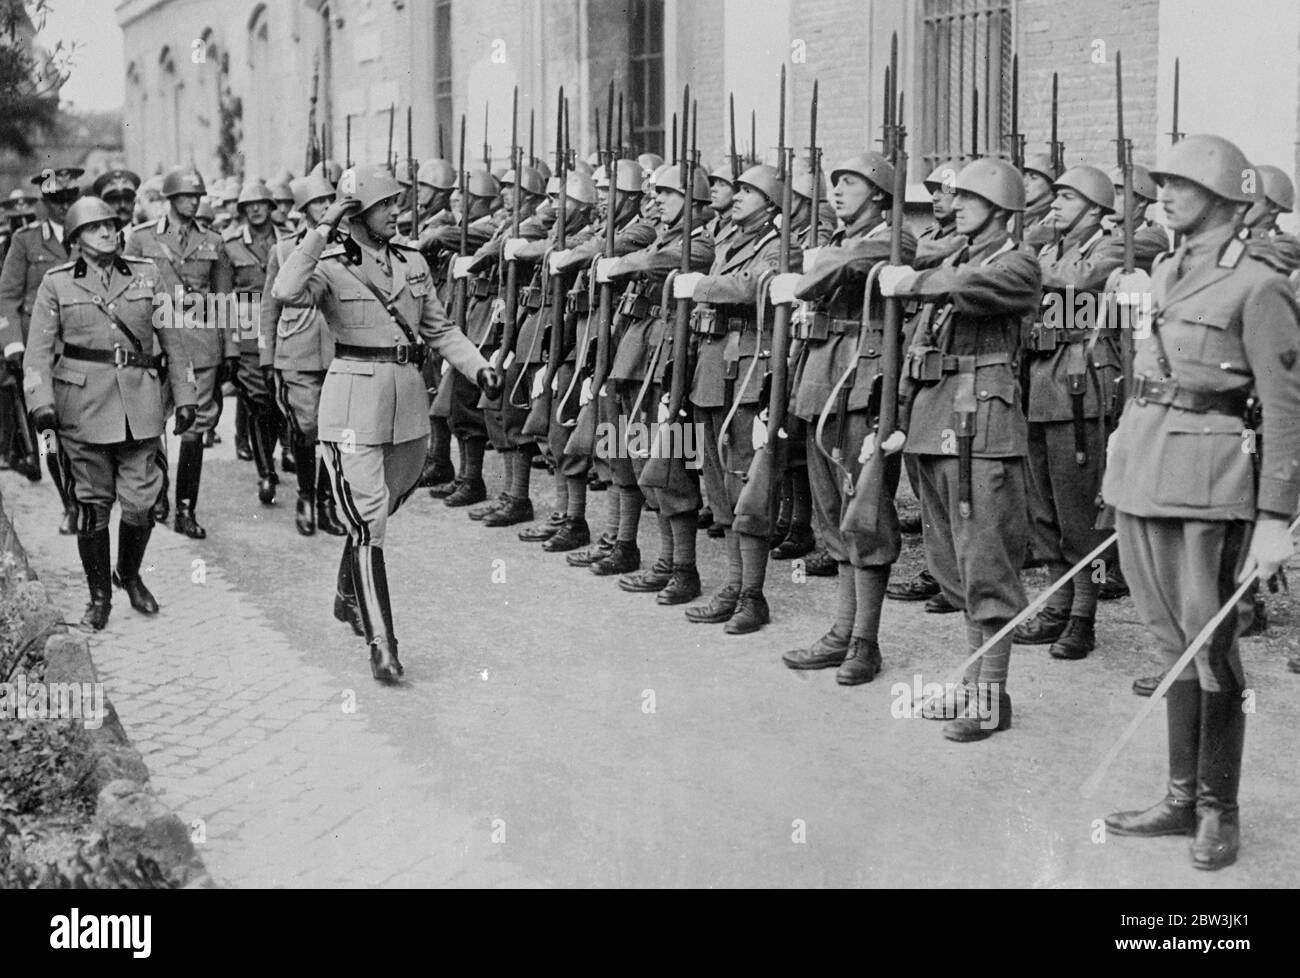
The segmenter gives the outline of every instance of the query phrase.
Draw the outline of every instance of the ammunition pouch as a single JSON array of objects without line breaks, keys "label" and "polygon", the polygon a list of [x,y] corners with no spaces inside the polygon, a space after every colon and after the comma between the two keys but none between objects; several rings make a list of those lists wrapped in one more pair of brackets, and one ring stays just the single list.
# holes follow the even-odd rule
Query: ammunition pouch
[{"label": "ammunition pouch", "polygon": [[803,315],[793,320],[791,324],[793,338],[803,340],[824,341],[831,336],[856,332],[861,325],[859,320],[833,318],[826,313],[810,308],[806,308]]},{"label": "ammunition pouch", "polygon": [[904,376],[919,383],[936,383],[946,375],[962,372],[962,361],[967,360],[973,361],[975,369],[999,365],[1014,365],[1016,359],[1009,353],[991,353],[964,356],[945,354],[934,346],[914,346],[907,351],[904,362]]},{"label": "ammunition pouch", "polygon": [[617,310],[618,314],[628,320],[635,321],[650,318],[657,318],[661,310],[659,305],[652,303],[648,297],[642,294],[639,285],[624,293],[621,299]]},{"label": "ammunition pouch", "polygon": [[474,298],[485,298],[493,294],[492,283],[489,276],[478,275],[469,280],[468,294]]},{"label": "ammunition pouch", "polygon": [[568,312],[578,315],[584,315],[589,312],[590,308],[589,294],[586,288],[571,289],[566,295],[567,306]]},{"label": "ammunition pouch", "polygon": [[539,286],[527,286],[519,290],[519,304],[527,309],[536,310],[550,305],[550,293]]},{"label": "ammunition pouch", "polygon": [[695,306],[691,313],[690,328],[693,333],[703,336],[724,336],[732,332],[739,333],[756,324],[753,320],[742,317],[730,317],[722,315],[718,307],[704,304]]}]

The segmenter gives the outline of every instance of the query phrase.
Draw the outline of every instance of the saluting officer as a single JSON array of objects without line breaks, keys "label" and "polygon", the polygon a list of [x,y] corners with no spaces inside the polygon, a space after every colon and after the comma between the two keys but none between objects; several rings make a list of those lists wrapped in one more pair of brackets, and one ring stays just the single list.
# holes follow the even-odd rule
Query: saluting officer
[{"label": "saluting officer", "polygon": [[[1070,168],[1054,183],[1055,197],[1051,211],[1059,240],[1043,248],[1038,257],[1042,274],[1043,304],[1023,355],[1028,359],[1029,507],[1033,554],[1046,562],[1055,581],[1106,538],[1106,531],[1094,528],[1108,432],[1117,416],[1121,362],[1117,323],[1111,317],[1103,327],[1097,320],[1107,279],[1122,264],[1123,252],[1103,247],[1106,237],[1100,221],[1115,208],[1114,190],[1108,174],[1096,167],[1081,165]],[[1048,644],[1053,658],[1082,660],[1095,646],[1094,626],[1099,586],[1095,568],[1087,565],[1075,573],[1073,581],[1053,594],[1041,612],[1013,632],[1016,644]]]},{"label": "saluting officer", "polygon": [[[839,529],[849,500],[842,487],[845,477],[856,482],[861,466],[858,449],[879,420],[879,383],[883,369],[883,306],[877,293],[866,294],[870,270],[889,258],[891,231],[887,218],[892,206],[894,167],[883,155],[869,151],[841,163],[831,171],[831,203],[842,225],[825,248],[804,259],[802,276],[780,276],[773,284],[773,303],[805,299],[794,329],[802,344],[793,382],[792,413],[806,421],[808,470],[818,528],[839,568],[839,595],[832,629],[808,647],[785,652],[782,660],[788,668],[799,670],[839,667],[835,678],[841,686],[870,683],[883,666],[878,636],[881,610],[891,568],[902,546],[893,498],[902,467],[896,454],[889,460],[881,537],[869,546]],[[816,434],[823,413],[828,417],[825,435],[840,447],[848,466],[830,460]],[[902,233],[902,253],[909,262],[917,249],[915,239],[905,228]]]},{"label": "saluting officer", "polygon": [[[744,634],[758,630],[770,621],[770,609],[763,593],[769,550],[769,537],[740,533],[733,528],[734,513],[754,456],[753,430],[763,405],[765,355],[771,345],[771,319],[759,324],[765,310],[767,284],[780,267],[780,233],[776,221],[781,212],[784,186],[775,168],[762,164],[747,169],[736,181],[730,232],[717,246],[709,273],[678,274],[673,281],[674,298],[693,298],[692,328],[697,344],[690,400],[702,434],[703,474],[715,521],[724,528],[728,558],[726,581],[705,608],[687,618],[698,623],[725,623],[726,634]],[[699,576],[693,563],[688,568],[672,568],[676,577],[673,595],[700,590]],[[659,513],[661,535],[674,540],[668,513]],[[695,521],[694,512],[671,517]]]},{"label": "saluting officer", "polygon": [[[165,422],[162,388],[166,384],[176,405],[176,431],[183,432],[195,422],[195,390],[180,356],[169,356],[166,365],[153,353],[155,297],[166,290],[155,266],[149,260],[119,257],[119,218],[114,208],[96,197],[86,197],[70,206],[65,219],[66,240],[79,246],[78,259],[53,267],[42,281],[32,308],[30,343],[24,358],[25,386],[36,429],[46,434],[57,431],[66,460],[65,477],[76,502],[78,546],[91,597],[81,626],[95,630],[104,628],[110,613],[112,584],[125,588],[132,607],[145,614],[157,614],[158,605],[138,574],[152,528],[151,510],[162,481],[156,462],[157,443]],[[110,576],[109,516],[115,499],[121,506],[117,567]],[[166,351],[180,344],[176,330],[157,329],[158,339]]]},{"label": "saluting officer", "polygon": [[[81,195],[76,181],[85,172],[79,167],[47,168],[30,179],[39,188],[46,217],[37,224],[14,232],[0,275],[0,342],[3,346],[9,386],[1,395],[17,399],[16,386],[21,380],[22,351],[27,338],[31,310],[41,281],[49,269],[66,261],[71,254],[62,227],[68,207]],[[41,479],[40,465],[34,446],[23,446],[24,439],[17,437],[2,447],[9,454],[11,467],[33,481]],[[63,498],[64,515],[59,532],[68,535],[75,532],[74,499]],[[53,477],[59,461],[56,453],[47,453],[46,461]],[[15,416],[18,424],[22,424],[21,402],[16,400]]]},{"label": "saluting officer", "polygon": [[[501,394],[500,377],[449,319],[436,295],[427,263],[417,250],[392,245],[402,188],[382,165],[345,170],[339,181],[339,199],[327,209],[323,223],[306,235],[279,271],[271,294],[281,303],[318,306],[335,338],[334,356],[320,398],[319,432],[331,479],[349,530],[339,573],[339,593],[356,603],[369,649],[373,677],[382,682],[394,682],[404,673],[397,654],[383,548],[387,519],[415,489],[427,448],[429,398],[419,370],[428,346],[435,348],[461,372],[475,377],[488,398]],[[349,231],[340,244],[326,246],[346,214],[352,214]]]},{"label": "saluting officer", "polygon": [[334,355],[334,341],[317,306],[289,306],[275,299],[272,289],[280,268],[311,228],[320,223],[335,197],[335,189],[324,177],[314,176],[293,180],[294,208],[303,215],[305,226],[295,235],[278,241],[268,260],[261,309],[259,364],[261,370],[275,372],[270,384],[289,431],[298,491],[295,522],[299,534],[311,537],[317,529],[332,536],[346,535],[346,529],[339,521],[329,478],[317,456],[318,408],[326,372]]},{"label": "saluting officer", "polygon": [[273,376],[261,369],[260,308],[270,259],[275,247],[285,237],[270,218],[275,202],[270,189],[261,181],[252,181],[242,186],[237,199],[237,209],[242,220],[223,231],[222,240],[231,264],[236,305],[239,315],[239,366],[232,378],[248,416],[249,442],[259,477],[258,496],[262,505],[271,505],[275,499],[278,478],[275,468],[275,447],[283,422],[275,402]]},{"label": "saluting officer", "polygon": [[[882,294],[919,298],[924,303],[903,368],[913,390],[904,451],[918,455],[925,549],[929,568],[951,603],[964,609],[968,644],[973,652],[1024,609],[1027,601],[1019,576],[1026,545],[1026,481],[1027,427],[1019,393],[1017,357],[1023,321],[1039,304],[1041,273],[1037,260],[1014,245],[1006,229],[1011,216],[1025,207],[1024,182],[1011,164],[990,158],[972,160],[956,177],[957,229],[969,242],[935,269],[919,271],[903,266],[886,267],[878,276]],[[967,705],[944,728],[945,738],[961,742],[979,740],[1011,726],[1011,701],[1005,690],[1012,641],[1008,635],[967,671],[968,695],[979,702],[976,710]],[[997,723],[989,726],[996,700]]]},{"label": "saluting officer", "polygon": [[[1237,147],[1219,136],[1191,135],[1170,148],[1163,166],[1153,170],[1169,227],[1184,237],[1177,251],[1156,263],[1151,279],[1138,272],[1119,283],[1120,295],[1151,293],[1154,311],[1150,329],[1138,332],[1135,391],[1113,438],[1103,490],[1105,501],[1116,508],[1121,558],[1139,616],[1157,639],[1169,669],[1252,569],[1270,577],[1294,552],[1288,522],[1296,513],[1300,482],[1300,306],[1285,280],[1237,237],[1242,214],[1253,198],[1243,187],[1249,163]],[[1216,870],[1235,862],[1239,846],[1238,797],[1245,725],[1242,694],[1247,686],[1237,643],[1238,624],[1236,607],[1169,688],[1166,707],[1170,774],[1166,797],[1147,811],[1113,813],[1105,822],[1116,835],[1192,835],[1191,862],[1198,869]],[[1262,455],[1242,451],[1252,397],[1262,406]]]},{"label": "saluting officer", "polygon": [[[224,308],[232,286],[232,266],[220,235],[197,225],[194,218],[205,189],[203,178],[191,169],[176,166],[163,177],[162,194],[168,201],[168,212],[158,220],[135,229],[126,244],[126,255],[148,258],[156,264],[173,303],[173,326],[179,333],[169,349],[169,357],[178,357],[190,380],[197,387],[197,417],[193,426],[182,435],[175,484],[174,531],[195,539],[206,538],[206,530],[194,519],[202,471],[205,436],[214,429],[220,414],[220,380],[235,374],[239,356],[238,334],[218,317],[209,318],[209,311]],[[197,316],[191,316],[189,308],[199,307]]]}]

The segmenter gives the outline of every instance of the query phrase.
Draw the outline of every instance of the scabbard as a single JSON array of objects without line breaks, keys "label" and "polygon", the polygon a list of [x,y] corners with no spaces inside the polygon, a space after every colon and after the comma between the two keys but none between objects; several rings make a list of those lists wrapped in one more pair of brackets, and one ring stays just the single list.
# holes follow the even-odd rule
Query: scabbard
[{"label": "scabbard", "polygon": [[977,403],[975,395],[976,379],[974,357],[963,358],[962,368],[959,372],[954,395],[954,410],[957,420],[959,511],[962,517],[968,519],[973,515],[972,488],[972,470],[973,444],[976,431],[976,413]]},{"label": "scabbard", "polygon": [[1085,394],[1086,376],[1082,374],[1072,374],[1067,376],[1071,401],[1072,421],[1076,463],[1080,466],[1087,465],[1087,440],[1085,410]]}]

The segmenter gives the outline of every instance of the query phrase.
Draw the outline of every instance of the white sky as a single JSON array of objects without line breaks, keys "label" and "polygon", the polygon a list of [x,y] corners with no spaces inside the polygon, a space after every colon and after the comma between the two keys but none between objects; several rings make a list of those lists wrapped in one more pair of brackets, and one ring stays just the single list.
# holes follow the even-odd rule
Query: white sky
[{"label": "white sky", "polygon": [[46,47],[52,49],[57,41],[62,40],[66,46],[76,42],[77,48],[69,79],[62,91],[63,100],[78,109],[98,111],[109,110],[122,106],[124,99],[124,68],[123,37],[114,15],[116,0],[49,0],[50,10],[39,40]]}]

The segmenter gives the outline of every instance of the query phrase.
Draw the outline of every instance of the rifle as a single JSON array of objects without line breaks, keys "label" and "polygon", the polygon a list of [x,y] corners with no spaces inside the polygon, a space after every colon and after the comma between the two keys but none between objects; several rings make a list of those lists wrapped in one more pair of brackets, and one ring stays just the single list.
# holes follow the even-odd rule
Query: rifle
[{"label": "rifle", "polygon": [[1184,133],[1179,130],[1179,105],[1180,83],[1180,59],[1176,57],[1175,62],[1173,89],[1173,111],[1172,118],[1171,143],[1176,144],[1183,138]]},{"label": "rifle", "polygon": [[535,110],[530,107],[529,128],[529,146],[528,155],[530,167],[535,167],[537,162],[535,154]]},{"label": "rifle", "polygon": [[[684,459],[671,459],[673,438],[671,432],[679,427],[688,384],[687,370],[689,358],[690,320],[691,299],[676,299],[675,304],[675,320],[673,334],[671,385],[669,394],[668,423],[658,425],[652,450],[641,473],[640,483],[648,488],[665,489],[686,476]],[[697,163],[697,108],[691,103],[689,85],[684,88],[683,111],[683,146],[688,146],[682,169],[684,200],[682,215],[682,251],[679,268],[679,274],[689,273],[693,232],[694,182]],[[690,138],[687,144],[685,129],[689,122]],[[679,441],[684,447],[685,441],[683,436]]]},{"label": "rifle", "polygon": [[972,91],[972,128],[971,133],[972,137],[971,160],[980,159],[979,142],[979,90],[976,85]]},{"label": "rifle", "polygon": [[822,183],[820,177],[820,160],[821,152],[817,145],[817,133],[819,94],[819,82],[815,78],[812,98],[810,127],[809,166],[812,181],[810,205],[810,231],[808,239],[808,247],[812,248],[820,245],[819,233]]},{"label": "rifle", "polygon": [[[740,175],[739,158],[737,154],[735,122],[735,116],[734,93],[729,93],[729,117],[730,139],[730,156],[732,179],[733,185]],[[674,131],[674,142],[677,136]]]},{"label": "rifle", "polygon": [[351,168],[353,164],[351,154],[351,142],[352,116],[350,113],[345,116],[345,168]]},{"label": "rifle", "polygon": [[[860,469],[841,523],[842,532],[876,540],[887,529],[882,518],[883,504],[892,491],[887,471],[890,464],[883,447],[885,440],[896,431],[898,416],[898,400],[901,369],[901,340],[903,324],[902,300],[896,297],[885,298],[882,368],[875,452]],[[906,131],[903,125],[903,96],[895,92],[896,81],[890,87],[891,109],[894,177],[890,235],[890,264],[902,264],[902,237],[907,174]],[[897,36],[895,32],[891,47],[891,64],[895,69],[892,78],[897,79]],[[870,282],[864,298],[864,319],[870,304]]]},{"label": "rifle", "polygon": [[893,154],[892,140],[893,136],[892,132],[893,126],[891,114],[893,98],[892,93],[892,75],[890,66],[885,67],[884,91],[883,122],[882,129],[882,155],[892,158]]},{"label": "rifle", "polygon": [[[676,110],[672,117],[672,155],[670,161],[671,165],[677,165],[679,161],[678,146],[678,123]],[[734,135],[733,137],[733,148],[734,146]]]},{"label": "rifle", "polygon": [[[505,288],[503,317],[504,321],[502,340],[497,356],[497,366],[504,373],[509,370],[514,358],[514,343],[517,330],[518,296],[518,263],[512,259],[505,262],[505,273],[501,278]],[[518,238],[521,219],[522,179],[522,148],[518,142],[518,86],[514,87],[513,98],[511,142],[511,164],[514,176],[510,239]],[[505,259],[503,241],[501,259]]]},{"label": "rifle", "polygon": [[438,133],[438,155],[439,159],[445,159],[444,135],[444,131],[442,123],[438,123],[437,129]]},{"label": "rifle", "polygon": [[[1024,138],[1019,129],[1019,80],[1018,53],[1013,54],[1012,75],[1011,128],[1010,134],[1012,141],[1011,160],[1018,172],[1023,172],[1024,160]],[[1012,239],[1017,248],[1023,243],[1024,223],[1023,211],[1016,211],[1013,216],[1012,231]]]},{"label": "rifle", "polygon": [[[592,456],[595,450],[598,415],[598,404],[608,371],[614,299],[612,283],[600,283],[595,359],[588,378],[590,397],[581,407],[565,448],[565,456],[584,461]],[[614,84],[611,80],[608,90],[605,135],[602,146],[609,183],[605,217],[603,258],[614,257],[615,229],[618,200],[615,158],[613,151]],[[584,341],[575,361],[575,376],[557,411],[564,408],[586,360],[588,336]],[[595,278],[594,268],[589,274]]]},{"label": "rifle", "polygon": [[306,151],[305,173],[309,173],[320,161],[320,148],[317,140],[316,117],[316,109],[318,98],[319,70],[319,55],[314,63],[311,94],[309,106],[308,131],[308,143]]},{"label": "rifle", "polygon": [[492,164],[491,149],[488,141],[490,104],[485,104],[484,110],[483,149],[483,153],[484,169],[490,173]]},{"label": "rifle", "polygon": [[[754,454],[745,483],[734,507],[733,529],[740,533],[765,537],[771,532],[771,523],[783,465],[781,443],[786,437],[784,430],[788,408],[788,358],[790,342],[791,303],[783,303],[775,307],[770,355],[771,380],[767,408],[767,439],[761,449]],[[782,184],[781,218],[778,272],[783,275],[790,271],[790,260],[793,208],[792,183],[795,148],[785,146],[784,131],[785,97],[781,101],[778,151]],[[767,282],[766,278],[760,282],[756,301],[761,312]],[[784,95],[785,70],[783,64],[781,89]],[[814,100],[813,129],[815,134],[816,103]]]},{"label": "rifle", "polygon": [[[541,394],[533,399],[528,417],[523,427],[523,434],[545,437],[549,428],[553,398],[552,387],[564,355],[563,348],[565,317],[565,275],[552,273],[549,282],[551,297],[550,307],[551,317],[548,349]],[[567,245],[567,179],[568,153],[564,138],[567,105],[562,85],[558,94],[556,141],[556,172],[559,188],[556,210],[557,219],[554,251],[564,251]],[[544,259],[541,272],[543,276],[548,272]]]},{"label": "rifle", "polygon": [[409,201],[411,218],[411,230],[410,234],[412,241],[418,241],[419,233],[419,217],[418,164],[413,153],[413,128],[412,107],[408,106],[406,125],[407,145],[407,163],[408,177],[410,181]]},{"label": "rifle", "polygon": [[1059,75],[1054,71],[1052,79],[1051,114],[1051,133],[1050,146],[1051,162],[1055,175],[1059,176],[1064,170],[1064,146],[1058,139],[1058,114],[1059,92]]},{"label": "rifle", "polygon": [[751,131],[750,154],[749,165],[756,165],[759,161],[756,142],[756,112],[751,109]]},{"label": "rifle", "polygon": [[[458,179],[461,204],[460,233],[457,257],[465,257],[469,252],[468,234],[470,219],[469,213],[470,201],[467,184],[466,159],[466,116],[461,114]],[[468,301],[468,279],[453,280],[453,318],[457,328],[463,336],[465,332]],[[453,385],[444,373],[444,378],[440,380],[431,411],[433,415],[443,417],[450,415]],[[448,368],[444,362],[444,371]]]},{"label": "rifle", "polygon": [[[1133,175],[1132,142],[1125,137],[1123,108],[1122,55],[1117,51],[1115,61],[1116,75],[1117,123],[1117,157],[1123,180],[1123,198],[1121,204],[1123,211],[1123,273],[1131,273],[1136,269],[1135,250],[1135,230],[1133,226]],[[1120,351],[1122,384],[1120,404],[1133,390],[1133,347],[1132,322],[1120,321]]]},{"label": "rifle", "polygon": [[393,144],[395,117],[395,103],[390,103],[386,163],[391,175],[395,175],[395,162],[393,154]]}]

